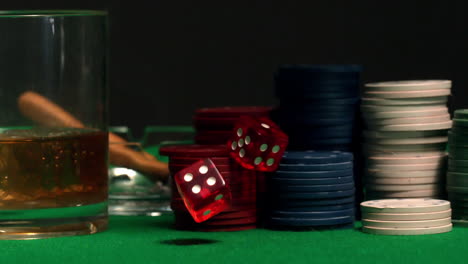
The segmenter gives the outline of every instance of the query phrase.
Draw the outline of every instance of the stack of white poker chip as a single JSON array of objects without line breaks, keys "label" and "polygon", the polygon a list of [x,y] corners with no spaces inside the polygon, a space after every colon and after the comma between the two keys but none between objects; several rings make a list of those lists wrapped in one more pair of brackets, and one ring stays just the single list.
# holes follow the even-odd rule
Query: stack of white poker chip
[{"label": "stack of white poker chip", "polygon": [[452,124],[446,103],[451,92],[451,80],[425,80],[423,81],[404,81],[373,83],[366,84],[361,107],[365,128],[363,132],[363,152],[366,160],[364,178],[366,195],[366,199],[403,198],[438,198],[443,196],[445,188],[444,181],[447,158],[446,147],[448,139],[447,133]]},{"label": "stack of white poker chip", "polygon": [[383,235],[415,235],[444,233],[452,230],[450,202],[443,200],[417,198],[419,199],[394,199],[372,200],[361,203],[362,219],[362,231],[367,233]]}]

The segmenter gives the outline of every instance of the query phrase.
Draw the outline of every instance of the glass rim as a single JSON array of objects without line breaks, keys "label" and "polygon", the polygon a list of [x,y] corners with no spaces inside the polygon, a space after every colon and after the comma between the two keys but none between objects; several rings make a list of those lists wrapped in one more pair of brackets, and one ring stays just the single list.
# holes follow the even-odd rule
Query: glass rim
[{"label": "glass rim", "polygon": [[37,17],[58,17],[79,16],[107,16],[108,12],[104,10],[62,10],[56,9],[58,10],[0,10],[0,18],[14,18]]}]

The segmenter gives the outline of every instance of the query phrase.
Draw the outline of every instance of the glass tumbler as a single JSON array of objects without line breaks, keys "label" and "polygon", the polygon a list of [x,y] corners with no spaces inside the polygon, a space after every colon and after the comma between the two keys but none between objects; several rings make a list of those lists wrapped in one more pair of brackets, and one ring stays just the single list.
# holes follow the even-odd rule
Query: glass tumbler
[{"label": "glass tumbler", "polygon": [[107,116],[107,48],[108,44],[107,29],[107,13],[100,11],[67,10],[35,11],[0,11],[0,239],[31,239],[95,233],[106,229],[108,221],[107,210],[107,193],[108,189],[107,172],[108,149]]}]

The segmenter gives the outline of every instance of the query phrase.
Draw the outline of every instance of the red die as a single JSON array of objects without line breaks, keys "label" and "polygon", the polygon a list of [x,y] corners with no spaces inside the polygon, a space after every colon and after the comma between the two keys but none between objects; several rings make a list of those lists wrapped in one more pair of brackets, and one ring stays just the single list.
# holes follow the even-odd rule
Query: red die
[{"label": "red die", "polygon": [[236,124],[233,134],[228,142],[228,146],[231,151],[231,156],[240,164],[245,168],[250,169],[254,169],[260,171],[274,171],[276,170],[288,144],[288,136],[274,123],[270,119],[263,117],[242,116]]},{"label": "red die", "polygon": [[231,198],[230,191],[220,173],[211,159],[203,159],[183,169],[176,174],[174,176],[177,188],[188,210],[195,221],[199,223],[207,220],[217,214],[223,211],[229,206]]}]

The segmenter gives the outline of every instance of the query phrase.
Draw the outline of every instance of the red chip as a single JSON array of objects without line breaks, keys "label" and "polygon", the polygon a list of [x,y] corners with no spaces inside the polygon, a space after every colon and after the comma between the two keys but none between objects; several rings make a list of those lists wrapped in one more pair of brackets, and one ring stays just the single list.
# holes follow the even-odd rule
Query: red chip
[{"label": "red chip", "polygon": [[227,107],[205,108],[197,109],[195,113],[197,117],[238,117],[244,115],[265,116],[269,114],[272,109],[271,107],[255,106],[234,106],[232,107]]},{"label": "red chip", "polygon": [[162,155],[172,157],[172,156],[183,157],[201,157],[199,158],[208,157],[213,157],[211,156],[220,157],[229,157],[229,152],[228,148],[224,145],[176,145],[174,146],[166,146],[161,148],[159,152],[161,156]]}]

